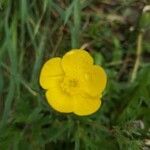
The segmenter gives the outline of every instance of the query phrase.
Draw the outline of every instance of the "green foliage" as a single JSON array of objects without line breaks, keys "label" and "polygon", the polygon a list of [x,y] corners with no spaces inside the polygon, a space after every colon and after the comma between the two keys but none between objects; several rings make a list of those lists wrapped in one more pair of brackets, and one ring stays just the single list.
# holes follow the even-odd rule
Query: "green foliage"
[{"label": "green foliage", "polygon": [[[148,0],[141,1],[130,0],[126,1],[122,0],[113,1],[109,0],[96,1],[76,0],[71,1],[67,0],[35,0],[31,1],[27,0],[2,0],[0,3],[0,150],[35,150],[46,150],[50,149],[55,150],[73,150],[137,150],[149,148],[144,141],[150,137],[149,129],[150,121],[150,60],[150,37],[149,27],[150,21],[150,15],[149,11],[143,12],[144,7],[148,4]],[[79,117],[72,114],[61,114],[51,109],[45,99],[44,92],[39,85],[39,75],[42,64],[51,57],[60,56],[72,48],[79,48],[86,45],[88,50],[94,58],[96,64],[101,65],[107,70],[108,80],[107,88],[102,99],[102,106],[100,110],[92,115],[84,117]],[[143,37],[141,48],[142,47],[140,55],[139,64],[137,64],[138,35],[142,33]],[[136,64],[139,69],[134,74],[136,78],[131,81],[131,77]]]}]

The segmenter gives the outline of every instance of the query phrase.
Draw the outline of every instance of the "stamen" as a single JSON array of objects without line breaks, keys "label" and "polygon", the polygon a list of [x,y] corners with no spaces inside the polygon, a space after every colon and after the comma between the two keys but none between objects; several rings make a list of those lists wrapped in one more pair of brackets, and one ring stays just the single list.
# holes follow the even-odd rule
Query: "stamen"
[{"label": "stamen", "polygon": [[65,77],[61,85],[62,90],[68,94],[74,94],[77,89],[78,84],[77,80],[66,77]]}]

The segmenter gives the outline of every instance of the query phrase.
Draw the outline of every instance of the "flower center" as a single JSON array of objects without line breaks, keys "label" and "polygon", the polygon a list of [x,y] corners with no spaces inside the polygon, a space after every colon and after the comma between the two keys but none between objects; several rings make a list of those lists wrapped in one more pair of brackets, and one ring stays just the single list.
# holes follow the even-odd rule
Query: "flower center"
[{"label": "flower center", "polygon": [[68,94],[72,95],[73,94],[77,93],[77,88],[78,90],[77,86],[78,88],[78,81],[75,79],[70,78],[68,77],[64,77],[64,79],[62,83],[61,82],[61,86],[62,90]]}]

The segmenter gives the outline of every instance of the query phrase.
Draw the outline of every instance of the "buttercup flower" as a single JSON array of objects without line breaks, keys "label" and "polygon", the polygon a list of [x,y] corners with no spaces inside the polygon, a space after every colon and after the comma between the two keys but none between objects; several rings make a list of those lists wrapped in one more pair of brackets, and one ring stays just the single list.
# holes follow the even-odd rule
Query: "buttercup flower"
[{"label": "buttercup flower", "polygon": [[91,114],[97,111],[101,105],[101,101],[100,98],[102,97],[102,93],[105,88],[106,84],[107,78],[106,74],[102,67],[93,64],[93,60],[89,53],[87,51],[80,49],[73,49],[65,54],[62,58],[58,57],[52,58],[50,59],[43,65],[40,76],[40,84],[45,90],[46,88],[46,97],[51,107],[60,112],[65,113],[74,113],[81,116]]}]

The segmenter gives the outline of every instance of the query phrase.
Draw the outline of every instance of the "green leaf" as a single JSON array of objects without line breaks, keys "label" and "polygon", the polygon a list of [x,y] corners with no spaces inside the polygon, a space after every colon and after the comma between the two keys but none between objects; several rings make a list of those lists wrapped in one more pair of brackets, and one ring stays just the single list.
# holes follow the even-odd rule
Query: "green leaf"
[{"label": "green leaf", "polygon": [[102,64],[104,61],[103,55],[99,52],[94,51],[93,53],[94,63],[98,65],[102,65]]}]

